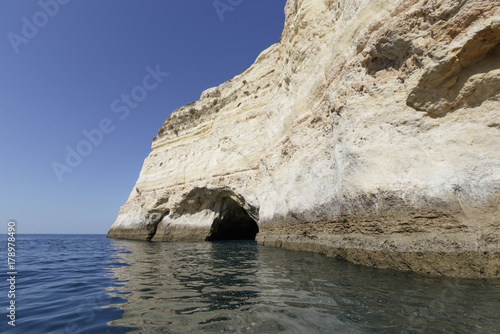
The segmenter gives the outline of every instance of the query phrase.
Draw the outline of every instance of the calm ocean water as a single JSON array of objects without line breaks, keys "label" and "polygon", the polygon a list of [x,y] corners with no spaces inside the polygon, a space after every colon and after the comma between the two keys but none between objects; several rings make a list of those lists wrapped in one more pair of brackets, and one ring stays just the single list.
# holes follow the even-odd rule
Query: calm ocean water
[{"label": "calm ocean water", "polygon": [[[500,333],[500,281],[428,278],[413,274],[367,268],[331,259],[318,254],[295,252],[261,246],[249,241],[204,243],[154,243],[106,239],[100,235],[18,235],[16,245],[17,272],[16,281],[16,328],[7,324],[8,286],[5,278],[1,282],[3,318],[0,324],[0,332],[13,333],[310,333]],[[6,236],[0,243],[6,253]]]}]

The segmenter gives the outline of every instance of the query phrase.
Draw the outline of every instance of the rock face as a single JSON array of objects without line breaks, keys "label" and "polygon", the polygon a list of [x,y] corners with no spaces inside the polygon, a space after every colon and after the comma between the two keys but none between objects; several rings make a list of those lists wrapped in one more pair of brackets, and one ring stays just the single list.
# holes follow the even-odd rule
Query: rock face
[{"label": "rock face", "polygon": [[248,70],[218,87],[205,91],[197,102],[176,110],[165,122],[155,138],[136,185],[108,233],[109,237],[163,241],[255,238],[262,244],[318,252],[366,265],[415,271],[428,274],[470,277],[500,277],[500,8],[498,0],[289,0],[285,8],[286,22],[281,41],[265,50]]}]

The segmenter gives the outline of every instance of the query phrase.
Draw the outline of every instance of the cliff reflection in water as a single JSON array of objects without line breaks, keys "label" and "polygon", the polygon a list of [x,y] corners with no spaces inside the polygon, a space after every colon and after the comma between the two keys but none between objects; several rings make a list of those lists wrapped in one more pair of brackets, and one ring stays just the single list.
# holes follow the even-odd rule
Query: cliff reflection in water
[{"label": "cliff reflection in water", "polygon": [[296,252],[261,246],[251,241],[200,243],[159,243],[112,240],[115,256],[128,265],[112,269],[122,285],[120,297],[128,300],[126,304],[112,305],[124,309],[123,318],[110,325],[130,327],[132,333],[192,333],[207,332],[248,333],[399,333],[440,332],[444,329],[452,332],[485,333],[500,331],[500,321],[496,312],[500,307],[500,282],[472,281],[449,279],[425,278],[414,274],[372,269],[341,262],[316,254]]}]

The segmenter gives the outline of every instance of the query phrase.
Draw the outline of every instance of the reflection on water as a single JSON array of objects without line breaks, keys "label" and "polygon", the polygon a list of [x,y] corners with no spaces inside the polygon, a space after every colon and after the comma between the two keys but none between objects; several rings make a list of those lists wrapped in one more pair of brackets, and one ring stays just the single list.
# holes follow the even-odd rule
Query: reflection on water
[{"label": "reflection on water", "polygon": [[114,256],[126,265],[113,268],[115,276],[121,284],[119,297],[127,299],[126,304],[112,305],[124,310],[123,317],[110,325],[130,327],[132,333],[213,333],[424,333],[500,333],[500,282],[431,278],[427,278],[412,274],[372,269],[334,260],[317,254],[287,251],[282,249],[260,246],[250,241],[199,243],[160,243],[113,240]]}]

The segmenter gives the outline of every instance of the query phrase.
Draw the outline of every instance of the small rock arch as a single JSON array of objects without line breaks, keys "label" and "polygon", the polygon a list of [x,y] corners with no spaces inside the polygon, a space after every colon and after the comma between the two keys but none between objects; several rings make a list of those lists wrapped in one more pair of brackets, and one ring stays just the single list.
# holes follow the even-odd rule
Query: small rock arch
[{"label": "small rock arch", "polygon": [[207,236],[206,241],[227,240],[254,240],[259,230],[258,224],[254,218],[252,218],[242,205],[230,197],[222,197],[217,202],[215,206],[215,211],[218,213],[212,224],[209,235]]},{"label": "small rock arch", "polygon": [[183,198],[172,212],[172,217],[178,217],[187,214],[195,215],[202,212],[205,212],[202,219],[208,219],[206,233],[202,238],[206,241],[227,240],[254,240],[259,230],[259,209],[256,201],[250,203],[240,194],[228,187],[213,188],[203,187],[197,187],[192,189],[182,197]]}]

